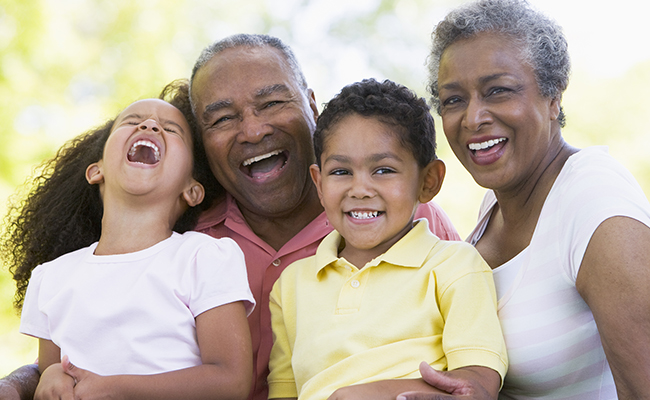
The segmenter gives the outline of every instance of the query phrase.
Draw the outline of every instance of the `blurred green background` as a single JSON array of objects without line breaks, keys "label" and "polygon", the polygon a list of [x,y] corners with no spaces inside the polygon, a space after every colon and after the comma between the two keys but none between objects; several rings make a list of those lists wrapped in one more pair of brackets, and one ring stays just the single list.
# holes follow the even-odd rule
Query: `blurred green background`
[{"label": "blurred green background", "polygon": [[[0,210],[4,216],[6,200],[36,167],[67,140],[105,121],[135,99],[155,96],[165,84],[177,78],[186,78],[202,48],[213,41],[237,32],[268,33],[282,38],[294,49],[320,106],[346,84],[369,77],[386,78],[405,84],[426,98],[424,66],[433,25],[462,0],[261,0],[217,1],[181,0],[0,0],[0,200]],[[563,101],[569,121],[563,135],[573,146],[608,145],[611,153],[630,169],[646,192],[650,195],[650,159],[642,145],[650,138],[650,102],[646,99],[650,89],[650,35],[642,19],[648,6],[641,0],[597,1],[586,3],[581,0],[531,0],[533,4],[557,20],[565,29],[573,62],[572,79]],[[483,192],[454,158],[445,141],[436,114],[439,136],[439,154],[449,167],[445,183],[438,199],[464,238],[472,228]],[[0,271],[0,376],[36,358],[36,340],[17,334],[19,315],[12,307],[14,286],[5,264]]]}]

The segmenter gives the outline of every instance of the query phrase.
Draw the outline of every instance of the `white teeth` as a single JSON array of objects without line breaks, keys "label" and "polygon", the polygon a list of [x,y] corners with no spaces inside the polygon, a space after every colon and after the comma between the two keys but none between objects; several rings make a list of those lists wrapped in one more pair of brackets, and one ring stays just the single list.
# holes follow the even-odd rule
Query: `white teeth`
[{"label": "white teeth", "polygon": [[129,151],[129,155],[132,157],[136,154],[137,148],[137,147],[141,146],[145,146],[151,148],[154,152],[154,157],[156,161],[160,161],[160,153],[159,149],[155,144],[150,141],[144,140],[140,140],[138,141],[134,142]]},{"label": "white teeth", "polygon": [[506,140],[505,138],[499,138],[499,139],[484,141],[486,142],[476,143],[470,143],[468,146],[469,149],[474,151],[478,150],[482,150],[486,149]]},{"label": "white teeth", "polygon": [[276,150],[274,151],[263,155],[257,156],[246,160],[241,164],[245,167],[251,165],[251,164],[276,155],[280,154],[282,151],[280,150]]},{"label": "white teeth", "polygon": [[370,212],[364,211],[360,212],[356,211],[350,211],[349,213],[353,218],[358,219],[368,219],[377,217],[379,215],[379,211]]}]

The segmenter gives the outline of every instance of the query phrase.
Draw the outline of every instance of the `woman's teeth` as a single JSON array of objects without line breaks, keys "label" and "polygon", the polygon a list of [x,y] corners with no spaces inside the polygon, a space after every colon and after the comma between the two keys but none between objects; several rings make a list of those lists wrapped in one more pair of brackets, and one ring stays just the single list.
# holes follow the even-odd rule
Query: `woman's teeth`
[{"label": "woman's teeth", "polygon": [[500,138],[498,139],[485,141],[480,143],[470,143],[468,146],[469,149],[474,151],[479,150],[484,150],[506,140],[506,138]]},{"label": "woman's teeth", "polygon": [[380,213],[377,211],[370,212],[366,211],[360,211],[362,212],[356,211],[350,211],[349,213],[351,217],[355,218],[356,219],[368,219],[377,217]]}]

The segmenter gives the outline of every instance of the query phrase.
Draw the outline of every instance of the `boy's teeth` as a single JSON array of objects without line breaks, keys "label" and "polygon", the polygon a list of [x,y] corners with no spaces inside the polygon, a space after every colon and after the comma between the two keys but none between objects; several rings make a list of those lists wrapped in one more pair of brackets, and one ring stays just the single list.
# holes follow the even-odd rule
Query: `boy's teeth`
[{"label": "boy's teeth", "polygon": [[482,150],[486,149],[506,140],[505,138],[500,138],[498,139],[485,141],[480,143],[470,143],[468,146],[469,149],[474,151],[478,150]]},{"label": "boy's teeth", "polygon": [[275,151],[262,155],[250,158],[246,160],[241,164],[245,167],[250,165],[254,163],[273,156],[280,154],[282,152],[279,150],[275,150]]},{"label": "boy's teeth", "polygon": [[379,211],[369,212],[363,212],[351,211],[350,214],[353,218],[360,219],[368,219],[376,217],[379,215]]}]

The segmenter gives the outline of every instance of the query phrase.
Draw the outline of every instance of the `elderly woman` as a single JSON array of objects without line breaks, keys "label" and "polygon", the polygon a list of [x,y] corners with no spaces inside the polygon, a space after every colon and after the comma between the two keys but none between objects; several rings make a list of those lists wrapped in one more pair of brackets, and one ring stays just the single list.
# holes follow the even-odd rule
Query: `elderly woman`
[{"label": "elderly woman", "polygon": [[[650,247],[650,204],[631,174],[600,147],[577,149],[564,142],[561,130],[566,121],[561,105],[562,93],[567,88],[570,65],[566,42],[559,26],[520,0],[486,0],[456,8],[435,28],[429,64],[431,98],[442,119],[445,134],[453,152],[479,185],[489,189],[481,207],[478,225],[468,238],[493,269],[497,290],[499,313],[511,363],[499,398],[509,399],[640,399],[650,398]],[[455,380],[422,367],[424,380],[448,391],[472,388],[472,382]]]}]

